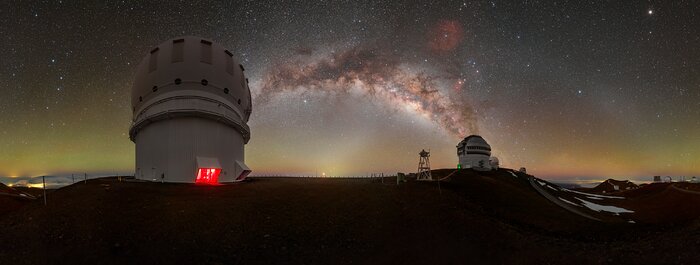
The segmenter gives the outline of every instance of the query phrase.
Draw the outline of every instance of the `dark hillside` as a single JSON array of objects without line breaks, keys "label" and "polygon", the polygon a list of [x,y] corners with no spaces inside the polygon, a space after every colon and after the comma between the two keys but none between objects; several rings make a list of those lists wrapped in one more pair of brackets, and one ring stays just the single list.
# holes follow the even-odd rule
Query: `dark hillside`
[{"label": "dark hillside", "polygon": [[[654,229],[645,228],[644,232],[627,232],[636,226],[631,224],[622,225],[591,221],[559,208],[536,192],[524,179],[525,175],[512,176],[508,170],[484,174],[468,171],[459,172],[440,183],[411,181],[400,185],[368,179],[327,179],[259,178],[235,185],[207,186],[176,184],[121,182],[114,179],[99,179],[73,185],[51,192],[47,207],[38,199],[23,207],[0,216],[0,260],[9,264],[63,263],[82,264],[168,263],[265,264],[455,264],[565,264],[575,260],[577,264],[620,263],[650,263],[660,250],[642,242],[652,241],[659,237]],[[688,262],[696,260],[698,253],[679,250],[664,250],[664,255],[674,255],[674,262]],[[664,238],[667,244],[677,243],[674,238]],[[640,250],[648,255],[639,256]]]},{"label": "dark hillside", "polygon": [[1,183],[0,184],[0,217],[11,212],[19,209],[28,204],[36,198],[29,194],[7,186]]}]

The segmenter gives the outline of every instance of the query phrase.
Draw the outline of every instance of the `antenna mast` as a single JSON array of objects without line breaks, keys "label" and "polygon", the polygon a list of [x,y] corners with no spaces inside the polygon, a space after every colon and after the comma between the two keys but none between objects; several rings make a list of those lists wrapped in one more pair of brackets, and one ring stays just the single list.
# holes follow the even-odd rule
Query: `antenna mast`
[{"label": "antenna mast", "polygon": [[417,180],[426,180],[428,181],[433,180],[431,174],[429,156],[430,158],[430,152],[423,149],[420,153],[419,152],[420,157],[417,175]]}]

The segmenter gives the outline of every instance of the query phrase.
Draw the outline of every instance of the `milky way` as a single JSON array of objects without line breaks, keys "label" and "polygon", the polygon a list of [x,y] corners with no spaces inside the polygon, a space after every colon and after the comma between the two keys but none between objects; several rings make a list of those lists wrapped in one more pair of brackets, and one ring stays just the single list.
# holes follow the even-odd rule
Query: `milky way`
[{"label": "milky way", "polygon": [[[322,92],[340,94],[358,91],[363,95],[383,102],[398,109],[408,108],[414,110],[437,124],[451,135],[462,137],[470,133],[477,133],[477,124],[471,107],[457,96],[450,95],[451,91],[438,85],[447,77],[443,75],[432,75],[425,72],[409,70],[410,66],[402,64],[393,53],[374,48],[362,47],[356,47],[342,51],[318,56],[308,49],[304,49],[293,60],[278,64],[265,74],[261,83],[261,96],[257,97],[258,103],[262,103],[279,93],[303,89],[314,92]],[[452,84],[457,80],[449,80]]]}]

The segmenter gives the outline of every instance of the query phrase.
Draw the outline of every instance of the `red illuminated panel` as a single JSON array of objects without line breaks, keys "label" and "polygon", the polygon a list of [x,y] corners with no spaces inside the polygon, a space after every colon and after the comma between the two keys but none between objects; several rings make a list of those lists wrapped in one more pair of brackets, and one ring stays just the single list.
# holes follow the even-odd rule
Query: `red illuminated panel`
[{"label": "red illuminated panel", "polygon": [[195,183],[202,184],[218,184],[218,178],[221,171],[221,169],[217,168],[199,168],[197,172]]}]

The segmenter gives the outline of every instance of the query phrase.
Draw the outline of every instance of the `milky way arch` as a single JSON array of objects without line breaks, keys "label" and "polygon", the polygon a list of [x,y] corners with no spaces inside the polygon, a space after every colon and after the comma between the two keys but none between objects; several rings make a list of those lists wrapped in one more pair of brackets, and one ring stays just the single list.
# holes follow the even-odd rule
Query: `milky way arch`
[{"label": "milky way arch", "polygon": [[468,134],[477,133],[477,124],[472,107],[457,96],[450,96],[450,90],[439,87],[440,81],[453,82],[463,82],[455,78],[428,74],[424,71],[415,72],[408,70],[396,55],[377,49],[356,47],[342,51],[321,56],[315,55],[307,49],[290,60],[270,67],[261,80],[261,94],[256,99],[257,103],[263,104],[275,94],[303,89],[314,91],[339,94],[349,93],[351,89],[359,89],[360,93],[400,109],[411,108],[428,118],[454,137],[463,137]]}]

